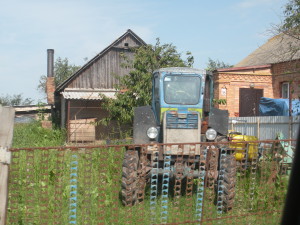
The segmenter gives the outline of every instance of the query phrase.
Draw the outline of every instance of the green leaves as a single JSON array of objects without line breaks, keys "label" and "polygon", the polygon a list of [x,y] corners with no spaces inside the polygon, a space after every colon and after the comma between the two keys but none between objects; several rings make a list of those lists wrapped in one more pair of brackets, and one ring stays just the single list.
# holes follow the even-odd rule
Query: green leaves
[{"label": "green leaves", "polygon": [[48,129],[41,127],[41,126],[40,122],[31,122],[33,123],[23,124],[16,124],[14,128],[13,145],[14,148],[29,147],[43,147],[56,146],[60,146],[64,144],[65,136],[64,130],[53,129],[53,130]]},{"label": "green leaves", "polygon": [[194,59],[191,52],[186,52],[187,60],[183,60],[180,53],[178,53],[175,46],[171,44],[163,44],[162,46],[158,37],[155,45],[147,45],[132,49],[136,55],[132,61],[123,54],[124,62],[122,66],[132,68],[131,72],[123,77],[119,77],[119,83],[115,88],[119,91],[116,95],[116,99],[110,99],[103,96],[104,102],[102,106],[110,112],[109,116],[101,121],[102,124],[108,124],[110,120],[116,120],[123,124],[132,122],[134,107],[147,105],[151,105],[152,73],[157,69],[167,67],[189,67],[193,65]]},{"label": "green leaves", "polygon": [[222,62],[224,61],[214,60],[210,58],[208,58],[207,69],[207,70],[212,71],[223,68],[230,68],[234,66],[229,64]]},{"label": "green leaves", "polygon": [[[55,83],[56,87],[58,86],[68,78],[72,75],[78,70],[80,69],[80,66],[73,65],[69,64],[69,62],[67,58],[61,59],[63,58],[58,57],[55,62],[54,65],[54,71]],[[44,75],[43,74],[40,78],[38,87],[36,88],[39,90],[43,92],[46,92],[46,83],[47,77]]]},{"label": "green leaves", "polygon": [[289,0],[287,4],[284,7],[283,16],[284,18],[282,23],[274,27],[275,32],[278,34],[284,33],[286,35],[293,38],[293,41],[290,41],[289,45],[289,51],[292,55],[296,54],[299,50],[299,44],[296,42],[300,40],[299,34],[300,36],[300,1],[298,0]]},{"label": "green leaves", "polygon": [[10,106],[25,105],[23,106],[32,104],[34,100],[30,98],[25,98],[20,94],[8,95],[8,94],[5,96],[0,96],[0,105],[6,106]]},{"label": "green leaves", "polygon": [[284,15],[285,17],[284,22],[282,27],[284,30],[288,30],[293,28],[297,28],[297,26],[299,30],[300,20],[300,1],[298,0],[289,0],[289,1],[285,6]]},{"label": "green leaves", "polygon": [[213,99],[213,104],[216,105],[227,105],[227,100],[225,99]]}]

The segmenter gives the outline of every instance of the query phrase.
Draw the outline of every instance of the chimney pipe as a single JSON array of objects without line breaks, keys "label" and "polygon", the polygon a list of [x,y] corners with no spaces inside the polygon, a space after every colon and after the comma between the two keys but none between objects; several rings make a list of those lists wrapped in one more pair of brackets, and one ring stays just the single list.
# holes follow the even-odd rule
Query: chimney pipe
[{"label": "chimney pipe", "polygon": [[47,77],[53,77],[54,75],[54,49],[47,49]]},{"label": "chimney pipe", "polygon": [[54,72],[54,50],[52,49],[47,49],[47,73],[46,88],[47,100],[48,104],[54,105],[54,95],[55,89]]}]

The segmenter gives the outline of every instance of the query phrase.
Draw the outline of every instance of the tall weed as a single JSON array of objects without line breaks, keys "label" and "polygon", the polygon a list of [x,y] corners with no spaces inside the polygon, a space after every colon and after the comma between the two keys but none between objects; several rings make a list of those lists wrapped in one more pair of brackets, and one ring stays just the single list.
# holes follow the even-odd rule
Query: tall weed
[{"label": "tall weed", "polygon": [[28,124],[15,124],[14,130],[13,141],[13,148],[17,148],[40,147],[47,147],[60,146],[64,144],[65,143],[66,135],[64,130],[54,129],[47,129],[42,127],[40,122],[36,121]]}]

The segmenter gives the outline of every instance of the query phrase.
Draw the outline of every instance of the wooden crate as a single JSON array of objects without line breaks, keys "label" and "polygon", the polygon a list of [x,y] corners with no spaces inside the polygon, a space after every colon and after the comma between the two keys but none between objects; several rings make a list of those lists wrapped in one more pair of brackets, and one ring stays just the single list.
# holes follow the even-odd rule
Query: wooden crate
[{"label": "wooden crate", "polygon": [[86,119],[82,119],[70,120],[69,125],[69,141],[72,142],[94,142],[95,140],[95,124],[96,118],[90,118]]}]

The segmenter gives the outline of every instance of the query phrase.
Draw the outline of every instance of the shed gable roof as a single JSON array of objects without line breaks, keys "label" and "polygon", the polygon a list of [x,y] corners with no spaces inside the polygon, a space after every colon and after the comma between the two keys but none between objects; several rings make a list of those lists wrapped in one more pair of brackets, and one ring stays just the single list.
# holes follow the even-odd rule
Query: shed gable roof
[{"label": "shed gable roof", "polygon": [[141,45],[146,45],[146,44],[139,36],[135,34],[132,30],[128,29],[124,34],[117,39],[111,44],[90,60],[84,65],[76,72],[62,83],[57,87],[55,92],[59,93],[61,91],[68,86],[69,83],[76,78],[82,74],[82,72],[92,65],[95,61],[99,60],[102,56],[106,54],[110,49],[114,48],[118,48],[120,47],[119,44],[123,39],[129,35],[134,39]]},{"label": "shed gable roof", "polygon": [[257,49],[241,61],[234,66],[236,67],[240,67],[257,66],[271,64],[288,61],[298,59],[300,58],[300,42],[299,38],[294,38],[288,35],[284,34],[280,34],[271,38],[264,44]]}]

